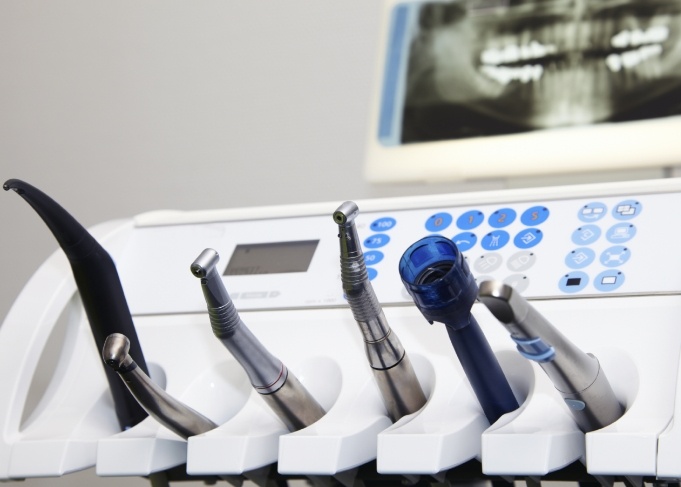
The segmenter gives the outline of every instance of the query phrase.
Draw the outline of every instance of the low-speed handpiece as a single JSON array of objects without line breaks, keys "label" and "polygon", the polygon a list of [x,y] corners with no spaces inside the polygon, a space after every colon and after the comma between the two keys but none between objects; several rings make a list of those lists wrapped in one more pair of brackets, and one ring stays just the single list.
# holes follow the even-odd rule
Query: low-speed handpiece
[{"label": "low-speed handpiece", "polygon": [[389,416],[394,421],[421,408],[426,403],[426,398],[407,354],[395,333],[391,330],[369,280],[365,262],[354,220],[360,210],[354,202],[349,201],[344,203],[334,212],[333,217],[339,228],[341,276],[342,287],[354,317],[363,335],[366,354]]},{"label": "low-speed handpiece", "polygon": [[497,281],[486,281],[480,284],[479,298],[505,327],[511,335],[521,355],[538,363],[546,373],[562,396],[581,430],[587,432],[602,428],[612,423],[623,415],[623,408],[617,399],[596,357],[584,352],[570,341],[548,321],[521,295],[508,285]]},{"label": "low-speed handpiece", "polygon": [[325,411],[308,391],[280,360],[273,356],[252,333],[241,319],[232,301],[216,268],[219,256],[214,249],[205,249],[191,265],[191,273],[200,279],[213,332],[245,370],[253,387],[265,400],[290,431],[295,431],[311,425],[324,415]]},{"label": "low-speed handpiece", "polygon": [[102,351],[103,361],[118,374],[127,388],[141,406],[154,418],[160,423],[184,439],[207,432],[217,427],[215,423],[193,409],[174,398],[152,381],[146,373],[140,369],[129,353],[130,343],[127,337],[122,334],[111,334],[105,341]]},{"label": "low-speed handpiece", "polygon": [[[102,350],[106,338],[113,333],[122,333],[130,339],[131,351],[138,361],[139,366],[147,373],[147,367],[115,265],[109,254],[81,224],[60,205],[44,193],[26,182],[16,179],[10,179],[2,185],[5,190],[13,190],[31,205],[51,231],[69,260],[75,280],[98,350]],[[148,415],[131,396],[113,371],[104,367],[113,397],[117,417],[122,430],[136,425]]]},{"label": "low-speed handpiece", "polygon": [[478,289],[474,279],[461,253],[451,240],[438,236],[428,236],[414,243],[406,251],[399,262],[399,271],[404,285],[422,314],[431,324],[435,321],[444,323],[452,344],[467,377],[488,420],[492,424],[501,416],[520,407],[502,370],[491,348],[477,322],[471,313],[472,306],[477,297]]}]

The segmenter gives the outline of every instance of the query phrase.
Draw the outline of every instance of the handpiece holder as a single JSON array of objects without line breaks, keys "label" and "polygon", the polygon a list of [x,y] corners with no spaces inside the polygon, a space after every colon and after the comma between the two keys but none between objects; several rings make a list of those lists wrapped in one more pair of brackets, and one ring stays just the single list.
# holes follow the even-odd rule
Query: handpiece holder
[{"label": "handpiece holder", "polygon": [[431,324],[435,321],[445,323],[449,337],[465,373],[490,424],[494,423],[501,416],[518,408],[518,403],[502,370],[497,359],[477,322],[470,312],[478,292],[477,285],[461,253],[452,241],[440,236],[428,236],[414,243],[405,252],[400,260],[399,270],[402,281],[420,311]]},{"label": "handpiece holder", "polygon": [[356,321],[363,336],[366,355],[380,391],[389,416],[393,422],[408,414],[414,413],[425,404],[426,399],[410,360],[396,334],[392,331],[379,303],[369,279],[363,254],[354,221],[360,210],[354,202],[346,201],[332,215],[339,228],[341,279],[344,293]]},{"label": "handpiece holder", "polygon": [[[29,203],[52,232],[69,261],[98,351],[101,351],[107,337],[113,333],[121,333],[129,338],[131,353],[137,358],[139,367],[147,374],[148,370],[115,265],[109,254],[79,222],[54,200],[38,189],[23,181],[16,179],[9,179],[2,185],[5,190],[13,190]],[[113,396],[116,413],[121,429],[125,430],[137,424],[147,417],[146,413],[132,397],[112,370],[104,367],[109,386]]]},{"label": "handpiece holder", "polygon": [[269,352],[242,321],[232,301],[216,268],[219,256],[214,249],[205,249],[192,264],[190,269],[193,275],[201,280],[201,284],[207,306],[213,332],[245,370],[254,389],[259,393],[290,431],[295,431],[311,425],[326,413],[316,400],[282,362]]},{"label": "handpiece holder", "polygon": [[151,416],[163,425],[185,439],[207,432],[217,427],[218,425],[198,412],[174,398],[150,379],[132,358],[129,353],[130,343],[127,337],[121,334],[113,334],[106,338],[102,353],[102,357],[105,363],[117,373],[132,395],[147,412]]},{"label": "handpiece holder", "polygon": [[518,350],[525,358],[537,362],[546,373],[567,404],[581,431],[588,432],[603,428],[614,422],[622,416],[624,411],[596,357],[581,350],[548,321],[521,295],[510,286],[498,281],[486,281],[480,284],[479,298],[505,327],[516,344]]}]

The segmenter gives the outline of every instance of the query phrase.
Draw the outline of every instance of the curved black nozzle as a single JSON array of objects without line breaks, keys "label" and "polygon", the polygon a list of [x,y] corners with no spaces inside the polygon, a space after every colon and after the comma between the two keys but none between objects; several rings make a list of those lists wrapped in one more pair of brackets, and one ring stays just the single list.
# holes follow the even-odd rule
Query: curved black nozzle
[{"label": "curved black nozzle", "polygon": [[504,414],[516,409],[519,405],[497,360],[479,325],[471,313],[471,309],[477,297],[478,287],[460,251],[452,241],[440,236],[428,236],[414,243],[405,252],[399,261],[399,270],[401,278],[407,290],[413,298],[417,307],[431,324],[435,321],[444,323],[456,354],[487,418],[491,424]]},{"label": "curved black nozzle", "polygon": [[[101,351],[107,337],[113,333],[120,333],[127,336],[131,343],[130,353],[138,358],[137,364],[148,374],[147,368],[122,287],[115,265],[109,254],[77,220],[55,201],[37,188],[19,179],[8,179],[2,189],[15,191],[32,207],[50,229],[69,261],[98,350]],[[110,368],[105,367],[105,371],[114,400],[117,416],[122,429],[126,429],[140,422],[147,414],[130,395],[125,387]]]}]

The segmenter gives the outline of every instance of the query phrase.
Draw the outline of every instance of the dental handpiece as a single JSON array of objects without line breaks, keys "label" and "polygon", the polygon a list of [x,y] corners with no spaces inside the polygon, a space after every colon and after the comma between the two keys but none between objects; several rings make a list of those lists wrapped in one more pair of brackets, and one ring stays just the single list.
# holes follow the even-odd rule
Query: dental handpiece
[{"label": "dental handpiece", "polygon": [[116,333],[109,336],[105,341],[102,351],[103,361],[118,374],[127,388],[137,401],[147,412],[151,416],[163,425],[185,439],[201,434],[216,428],[217,424],[173,397],[151,380],[132,358],[129,353],[130,349],[130,342],[125,335]]},{"label": "dental handpiece", "polygon": [[431,324],[436,321],[445,324],[452,345],[485,415],[491,424],[503,415],[518,408],[518,403],[504,374],[490,346],[477,322],[470,311],[478,293],[477,285],[461,253],[452,241],[440,236],[428,236],[412,244],[404,253],[399,264],[399,270],[403,283],[420,311]]},{"label": "dental handpiece", "polygon": [[389,325],[369,280],[363,253],[354,221],[360,210],[354,202],[349,201],[344,203],[334,212],[333,217],[339,228],[341,276],[343,290],[355,319],[363,335],[366,354],[389,416],[394,421],[421,408],[427,401],[408,356],[398,338]]},{"label": "dental handpiece", "polygon": [[[79,222],[54,200],[32,185],[17,179],[11,179],[4,182],[3,189],[14,191],[29,203],[50,229],[70,263],[72,271],[92,332],[98,351],[101,351],[107,337],[113,333],[121,333],[129,337],[131,352],[137,358],[139,366],[147,373],[147,367],[115,265],[109,254]],[[107,367],[103,367],[114,401],[115,410],[121,429],[128,429],[146,418],[147,414],[131,396],[114,372]]]},{"label": "dental handpiece", "polygon": [[325,414],[324,410],[308,391],[283,363],[269,352],[242,321],[232,301],[216,268],[219,256],[215,250],[209,248],[204,250],[191,265],[191,273],[201,280],[201,284],[213,332],[244,369],[254,389],[259,393],[290,431],[295,431],[308,426],[320,419]]},{"label": "dental handpiece", "polygon": [[510,333],[521,355],[538,363],[548,376],[567,404],[577,424],[582,431],[587,432],[602,428],[612,423],[621,417],[624,411],[596,357],[579,349],[545,318],[521,295],[510,286],[498,281],[486,281],[480,284],[479,298]]}]

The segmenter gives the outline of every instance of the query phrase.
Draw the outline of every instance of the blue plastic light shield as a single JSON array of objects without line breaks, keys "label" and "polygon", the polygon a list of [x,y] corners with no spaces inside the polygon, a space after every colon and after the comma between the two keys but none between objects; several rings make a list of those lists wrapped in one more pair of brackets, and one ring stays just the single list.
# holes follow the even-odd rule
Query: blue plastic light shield
[{"label": "blue plastic light shield", "polygon": [[470,317],[470,310],[477,297],[478,287],[461,253],[452,241],[442,236],[428,236],[412,244],[405,252],[399,262],[399,270],[402,281],[418,308],[429,322],[440,322],[457,329],[468,325]]}]

